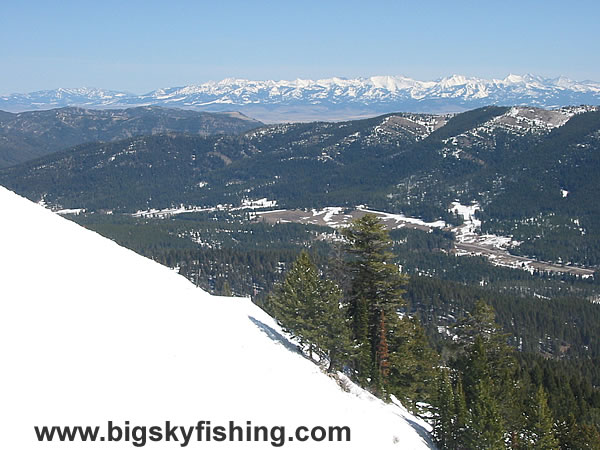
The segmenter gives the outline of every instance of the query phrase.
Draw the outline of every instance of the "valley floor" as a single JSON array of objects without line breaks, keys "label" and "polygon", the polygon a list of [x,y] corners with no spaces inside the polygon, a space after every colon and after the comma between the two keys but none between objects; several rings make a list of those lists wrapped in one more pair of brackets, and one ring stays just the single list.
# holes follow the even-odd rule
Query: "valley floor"
[{"label": "valley floor", "polygon": [[532,272],[534,271],[574,275],[585,278],[594,276],[595,270],[590,268],[545,262],[530,258],[511,254],[508,249],[512,243],[511,238],[492,235],[483,235],[477,232],[476,221],[469,216],[464,224],[459,226],[449,226],[444,221],[428,222],[401,215],[369,210],[359,207],[350,211],[340,207],[329,207],[321,210],[278,210],[257,212],[254,218],[269,223],[283,223],[290,222],[326,226],[336,228],[347,225],[353,220],[367,213],[374,213],[390,229],[408,228],[429,231],[439,228],[452,232],[455,236],[455,247],[454,252],[458,255],[472,255],[483,256],[495,265],[526,270]]}]

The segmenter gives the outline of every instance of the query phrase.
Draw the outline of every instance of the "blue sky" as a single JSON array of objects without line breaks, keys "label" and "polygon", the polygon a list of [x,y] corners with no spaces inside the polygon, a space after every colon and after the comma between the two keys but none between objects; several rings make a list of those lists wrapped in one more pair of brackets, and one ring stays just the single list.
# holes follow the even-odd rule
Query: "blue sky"
[{"label": "blue sky", "polygon": [[378,1],[224,1],[67,1],[52,1],[3,2],[0,8],[0,94],[66,87],[96,87],[142,93],[161,87],[179,86],[232,77],[255,79],[280,79],[403,75],[422,80],[432,80],[455,73],[490,78],[503,78],[510,73],[520,74],[531,73],[547,77],[563,75],[576,80],[600,80],[600,36],[598,29],[599,1],[510,0],[504,1]]}]

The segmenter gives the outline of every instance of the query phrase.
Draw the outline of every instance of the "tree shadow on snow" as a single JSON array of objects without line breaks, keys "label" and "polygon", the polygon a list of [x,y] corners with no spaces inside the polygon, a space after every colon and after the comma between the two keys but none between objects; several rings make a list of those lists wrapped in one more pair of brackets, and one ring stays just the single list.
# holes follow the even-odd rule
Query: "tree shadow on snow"
[{"label": "tree shadow on snow", "polygon": [[[248,316],[249,320],[273,341],[282,345],[292,352],[299,353],[307,359],[309,359],[308,356],[303,353],[299,347],[291,342],[283,335],[281,333],[270,326],[252,316]],[[397,415],[407,422],[419,435],[423,440],[431,446],[431,448],[435,448],[431,439],[431,437],[427,430],[419,423],[411,418],[410,416],[397,413]]]},{"label": "tree shadow on snow", "polygon": [[431,434],[419,423],[413,419],[409,416],[401,416],[416,432],[423,440],[425,442],[432,448],[436,448],[431,437]]},{"label": "tree shadow on snow", "polygon": [[253,323],[264,333],[272,340],[277,343],[284,345],[288,350],[298,353],[302,353],[296,345],[292,343],[284,336],[279,332],[273,328],[261,321],[249,315],[248,317],[252,323]]}]

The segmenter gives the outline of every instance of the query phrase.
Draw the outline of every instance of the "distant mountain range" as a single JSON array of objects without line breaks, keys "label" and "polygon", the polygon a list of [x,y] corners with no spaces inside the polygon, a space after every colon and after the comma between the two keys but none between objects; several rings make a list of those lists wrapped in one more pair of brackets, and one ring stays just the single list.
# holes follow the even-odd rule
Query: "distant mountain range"
[{"label": "distant mountain range", "polygon": [[434,113],[460,112],[487,105],[527,105],[546,108],[585,104],[600,105],[600,81],[575,81],[562,77],[549,79],[534,75],[510,75],[503,79],[487,79],[454,75],[435,81],[421,81],[401,76],[378,76],[352,79],[336,78],[317,80],[269,81],[256,81],[229,78],[218,82],[209,82],[197,85],[160,89],[141,95],[124,92],[87,88],[63,89],[0,96],[0,110],[16,112],[30,110],[74,106],[90,108],[119,108],[137,106],[156,105],[206,111],[239,111],[263,121],[275,122],[294,121],[350,119],[391,112],[411,112]]}]

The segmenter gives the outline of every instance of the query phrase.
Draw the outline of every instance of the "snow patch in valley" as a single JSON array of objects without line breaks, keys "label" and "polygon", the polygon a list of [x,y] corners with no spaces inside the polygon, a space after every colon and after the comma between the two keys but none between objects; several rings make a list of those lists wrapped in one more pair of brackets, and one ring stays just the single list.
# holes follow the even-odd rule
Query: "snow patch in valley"
[{"label": "snow patch in valley", "polygon": [[376,215],[383,221],[387,223],[387,221],[392,221],[396,222],[396,226],[391,228],[401,228],[405,227],[407,223],[415,225],[419,225],[430,228],[442,228],[446,227],[446,223],[444,221],[440,220],[433,222],[427,222],[420,219],[405,216],[401,214],[394,214],[383,212],[375,211],[359,207],[358,206],[357,210],[367,213],[371,213]]},{"label": "snow patch in valley", "polygon": [[510,237],[501,236],[490,234],[480,234],[481,226],[481,220],[475,218],[476,212],[480,210],[480,205],[474,202],[469,205],[463,205],[456,201],[451,203],[449,211],[455,213],[463,218],[464,223],[454,229],[456,240],[461,243],[473,244],[500,249],[506,249],[513,246],[519,245],[519,241],[515,241]]},{"label": "snow patch in valley", "polygon": [[87,210],[84,208],[73,208],[69,209],[63,209],[55,211],[57,214],[62,215],[67,215],[71,214],[78,215],[81,213],[85,212]]},{"label": "snow patch in valley", "polygon": [[[199,212],[232,211],[251,209],[250,210],[265,208],[274,207],[278,204],[275,200],[269,200],[265,198],[255,200],[247,199],[243,199],[240,207],[235,207],[231,205],[225,205],[219,204],[214,207],[188,206],[181,205],[177,207],[161,209],[156,209],[138,210],[137,212],[130,214],[134,217],[149,217],[164,218],[179,214]],[[204,187],[206,184],[199,187]]]},{"label": "snow patch in valley", "polygon": [[243,199],[241,209],[248,209],[265,208],[269,208],[277,206],[277,201],[273,200],[269,200],[265,198],[255,200],[247,199]]}]

